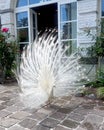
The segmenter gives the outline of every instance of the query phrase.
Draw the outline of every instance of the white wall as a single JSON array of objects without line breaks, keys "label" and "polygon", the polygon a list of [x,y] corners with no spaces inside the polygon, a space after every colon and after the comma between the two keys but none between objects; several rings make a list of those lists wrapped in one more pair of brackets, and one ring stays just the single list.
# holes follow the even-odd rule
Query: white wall
[{"label": "white wall", "polygon": [[95,30],[97,25],[98,13],[98,9],[97,0],[80,0],[82,1],[78,1],[78,43],[80,47],[86,47],[90,45],[92,42],[93,44],[92,39],[91,37],[87,37],[86,34],[85,32],[84,34],[84,30],[87,26],[87,28],[91,28],[94,32],[95,33],[96,31]]}]

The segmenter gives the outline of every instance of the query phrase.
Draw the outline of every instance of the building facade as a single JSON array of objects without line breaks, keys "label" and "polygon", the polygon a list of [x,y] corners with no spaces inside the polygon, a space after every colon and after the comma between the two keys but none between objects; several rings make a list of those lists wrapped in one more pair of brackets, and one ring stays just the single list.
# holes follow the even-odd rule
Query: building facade
[{"label": "building facade", "polygon": [[86,37],[86,34],[82,31],[88,27],[89,27],[94,31],[98,25],[98,21],[104,18],[104,0],[0,0],[0,21],[1,27],[8,27],[10,31],[11,34],[19,39],[19,43],[21,47],[21,48],[25,45],[33,42],[38,32],[43,31],[48,28],[49,29],[56,28],[58,31],[58,35],[59,41],[65,45],[66,46],[70,45],[70,48],[69,53],[71,53],[78,47],[87,47],[93,44],[95,42],[91,40],[91,37]]}]

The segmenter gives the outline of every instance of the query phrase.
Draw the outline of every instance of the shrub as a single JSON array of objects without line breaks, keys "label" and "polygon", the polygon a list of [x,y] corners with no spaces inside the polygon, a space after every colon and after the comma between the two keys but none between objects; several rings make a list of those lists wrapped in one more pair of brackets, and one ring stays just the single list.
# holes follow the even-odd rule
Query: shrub
[{"label": "shrub", "polygon": [[104,87],[100,87],[98,88],[97,89],[97,97],[104,100]]},{"label": "shrub", "polygon": [[16,64],[15,60],[16,62],[16,58],[18,51],[18,47],[15,41],[10,41],[9,38],[11,37],[9,31],[9,29],[7,28],[2,28],[0,31],[0,68],[5,74],[5,78],[10,77],[13,75],[12,70],[15,66],[16,68]]}]

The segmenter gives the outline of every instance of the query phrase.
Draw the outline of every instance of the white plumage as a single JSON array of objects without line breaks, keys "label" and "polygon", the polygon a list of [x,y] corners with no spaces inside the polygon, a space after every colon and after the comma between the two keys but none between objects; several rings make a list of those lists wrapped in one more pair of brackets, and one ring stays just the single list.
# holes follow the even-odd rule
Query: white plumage
[{"label": "white plumage", "polygon": [[21,62],[17,73],[17,77],[18,83],[21,88],[22,92],[21,94],[21,98],[24,103],[27,107],[34,107],[36,108],[45,103],[50,97],[51,96],[63,96],[70,94],[70,91],[75,90],[75,86],[74,83],[79,80],[83,78],[83,70],[81,69],[80,68],[78,61],[79,59],[77,55],[75,54],[73,54],[68,57],[65,56],[65,53],[68,48],[67,49],[63,49],[61,43],[58,43],[57,36],[54,35],[55,32],[54,31],[50,33],[45,33],[37,38],[36,39],[33,44],[29,44],[27,48],[28,49],[24,49],[22,56]]}]

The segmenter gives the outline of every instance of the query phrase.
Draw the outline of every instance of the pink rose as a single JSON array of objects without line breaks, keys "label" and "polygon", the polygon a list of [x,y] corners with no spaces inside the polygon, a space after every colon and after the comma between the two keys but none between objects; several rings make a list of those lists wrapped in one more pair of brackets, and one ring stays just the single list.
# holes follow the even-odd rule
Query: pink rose
[{"label": "pink rose", "polygon": [[1,31],[6,33],[10,30],[7,28],[2,28],[2,30]]}]

